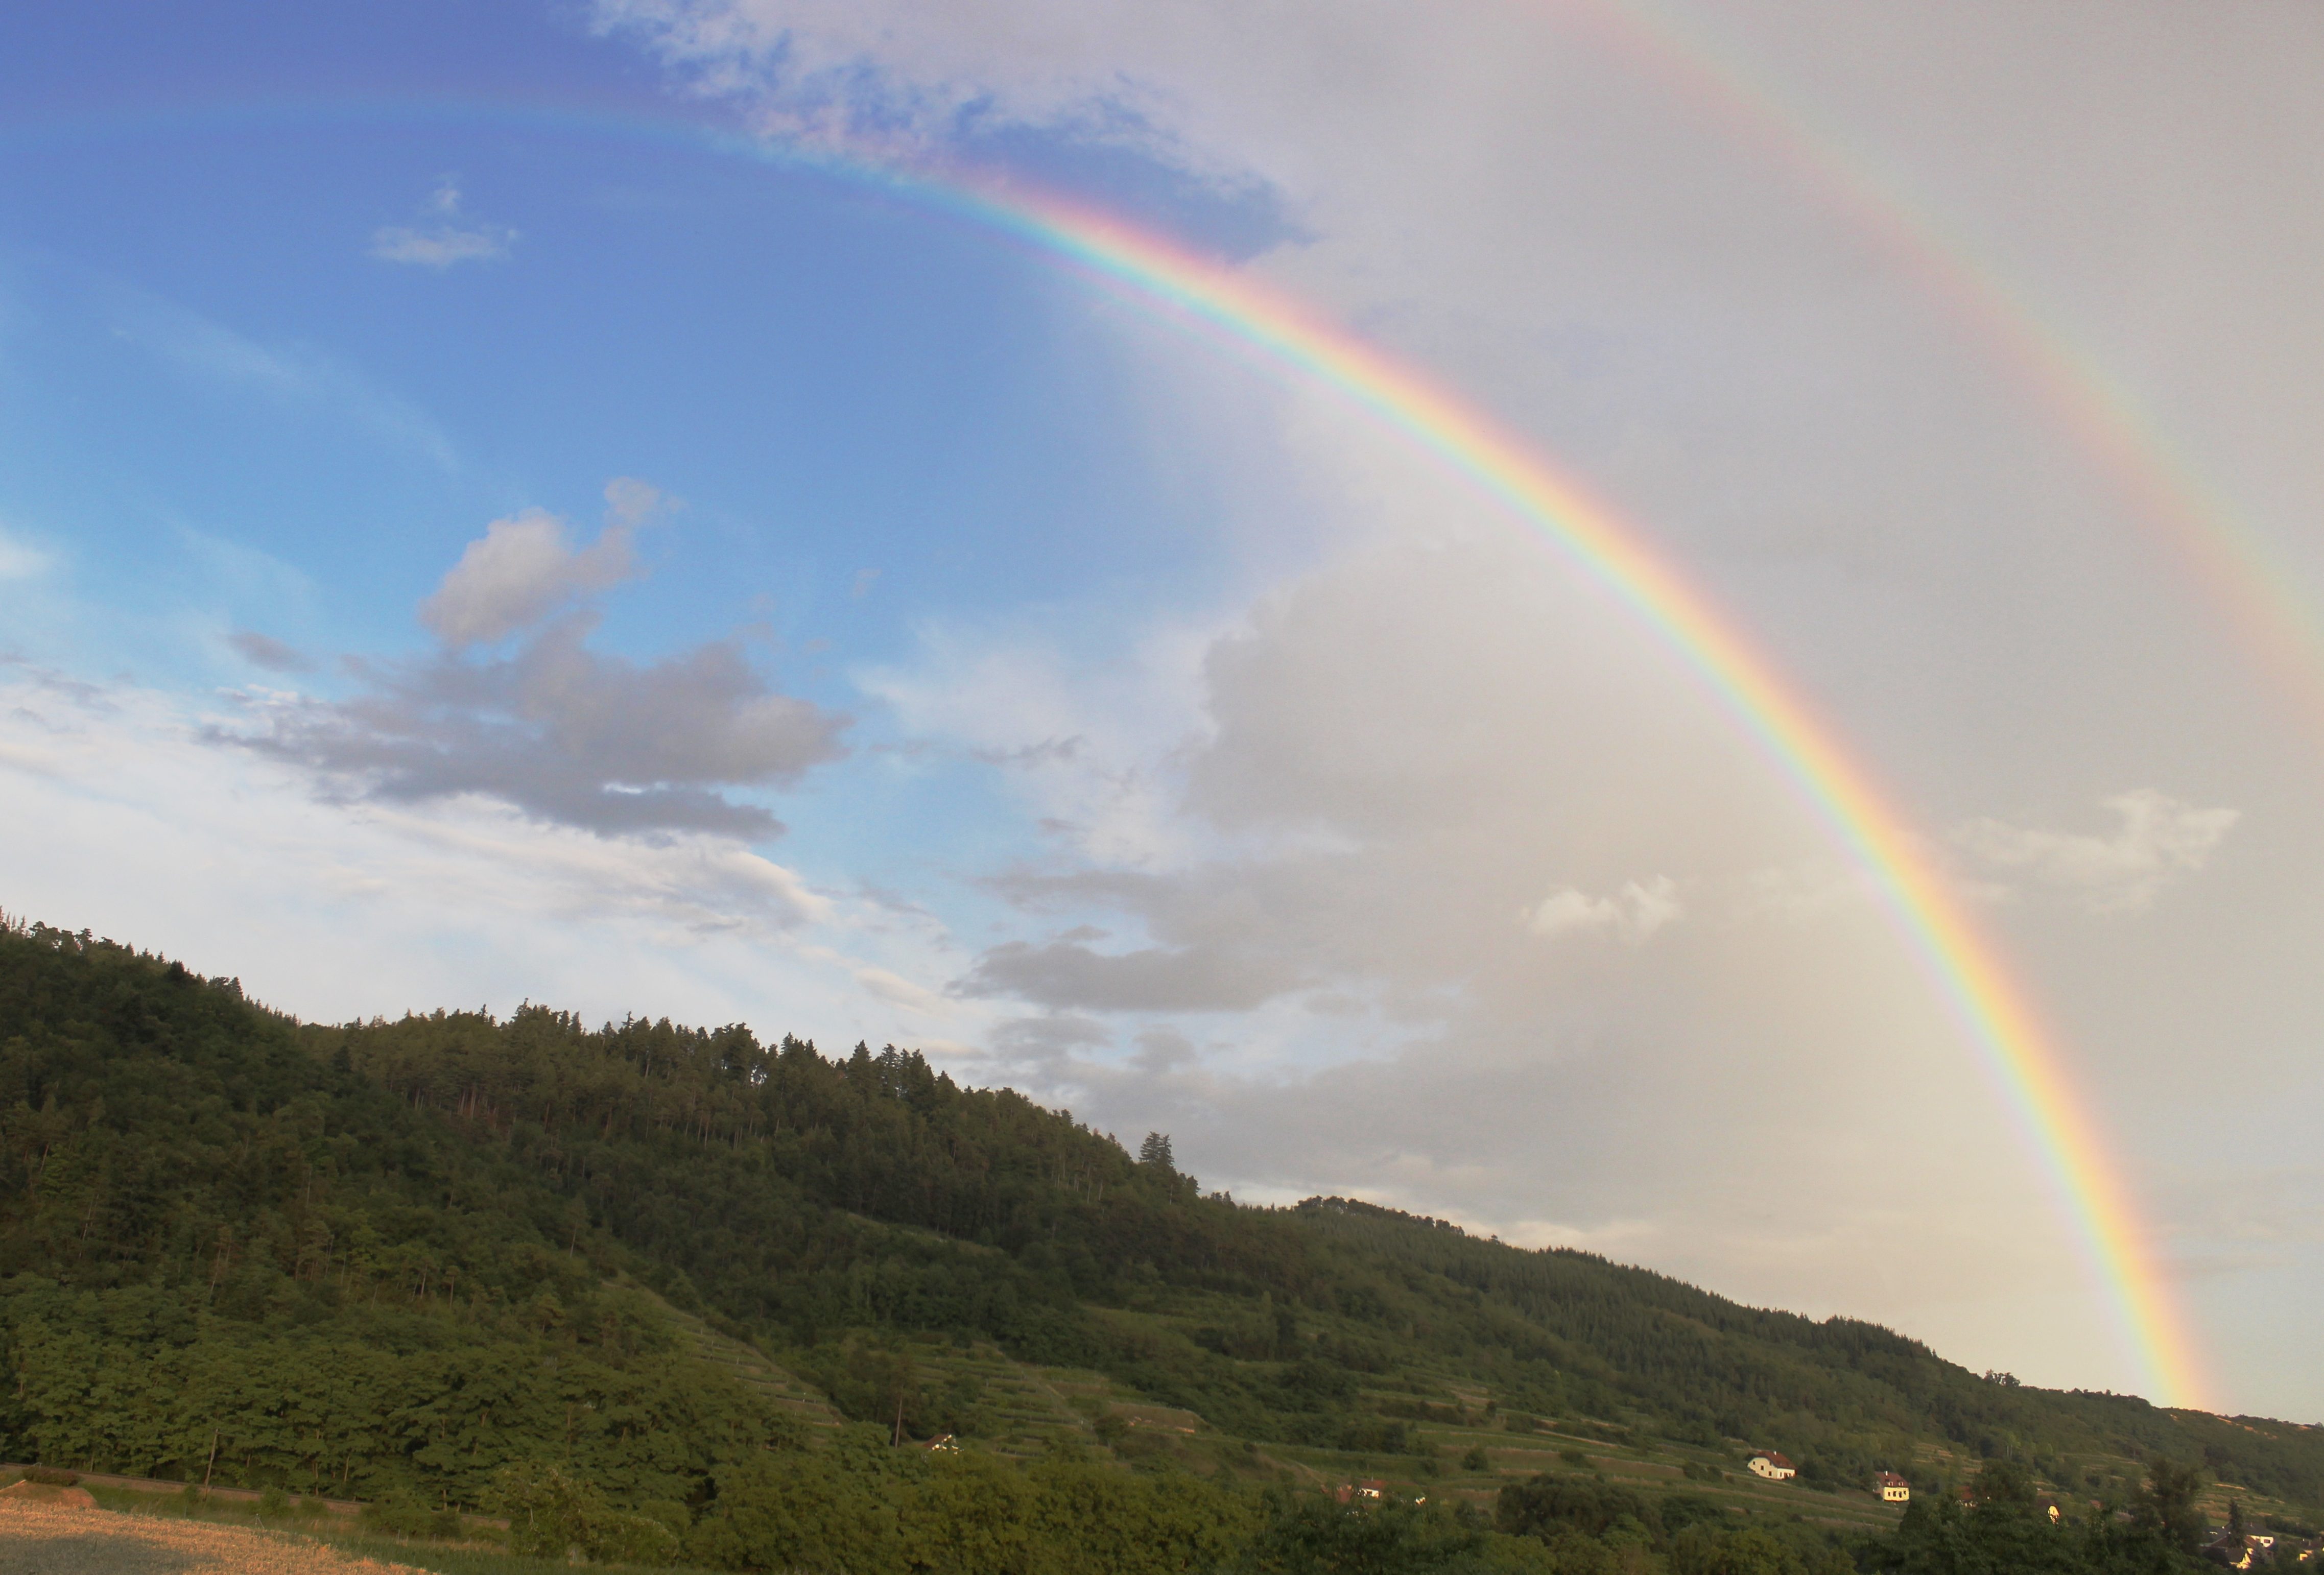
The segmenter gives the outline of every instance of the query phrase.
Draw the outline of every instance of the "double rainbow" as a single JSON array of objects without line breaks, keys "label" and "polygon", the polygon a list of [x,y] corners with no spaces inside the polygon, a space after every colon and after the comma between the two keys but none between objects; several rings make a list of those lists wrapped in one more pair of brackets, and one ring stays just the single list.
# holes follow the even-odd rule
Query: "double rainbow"
[{"label": "double rainbow", "polygon": [[[707,148],[835,174],[1010,237],[1088,276],[1336,391],[1498,501],[1514,520],[1625,601],[1702,680],[1816,811],[1877,889],[1901,936],[1970,1044],[2032,1151],[2128,1352],[2161,1403],[2195,1405],[2201,1390],[2196,1351],[2146,1246],[2126,1189],[2052,1043],[2024,995],[1873,779],[1766,659],[1629,523],[1474,406],[1243,272],[1222,266],[1112,216],[1016,187],[825,155],[802,161],[764,144],[687,124],[503,104],[338,103],[327,105],[207,106],[206,117],[238,121],[369,115],[494,120]],[[184,112],[106,116],[106,130],[183,121]],[[51,124],[34,134],[79,129]]]}]

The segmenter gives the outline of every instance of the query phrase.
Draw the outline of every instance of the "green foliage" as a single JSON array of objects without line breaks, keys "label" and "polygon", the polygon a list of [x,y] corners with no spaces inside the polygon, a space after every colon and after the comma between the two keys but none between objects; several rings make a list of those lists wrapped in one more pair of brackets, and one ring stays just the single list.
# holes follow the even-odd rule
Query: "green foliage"
[{"label": "green foliage", "polygon": [[345,1064],[302,1050],[292,1025],[251,1007],[235,987],[102,944],[37,930],[0,935],[0,1356],[14,1381],[0,1393],[0,1446],[25,1458],[106,1470],[431,1504],[473,1503],[503,1464],[549,1451],[622,1498],[687,1497],[720,1461],[789,1435],[766,1402],[685,1354],[649,1298],[605,1286],[615,1259],[580,1256],[557,1196]]},{"label": "green foliage", "polygon": [[[656,1515],[620,1511],[607,1505],[594,1486],[553,1465],[514,1464],[502,1468],[493,1478],[489,1503],[510,1521],[509,1544],[512,1552],[561,1560],[575,1550],[590,1561],[655,1565],[672,1563],[679,1550],[679,1534]],[[683,1520],[683,1506],[670,1505],[678,1514]]]},{"label": "green foliage", "polygon": [[1599,1537],[1624,1520],[1659,1532],[1659,1513],[1654,1503],[1640,1493],[1591,1479],[1544,1475],[1528,1482],[1504,1487],[1498,1497],[1494,1524],[1505,1533],[1546,1537],[1563,1529]]},{"label": "green foliage", "polygon": [[931,1455],[886,1449],[875,1431],[865,1429],[823,1451],[767,1454],[721,1472],[715,1503],[686,1539],[685,1553],[698,1563],[732,1570],[945,1571],[973,1575],[1155,1575],[1212,1569],[1250,1538],[1257,1506],[1244,1496],[1182,1474],[1133,1475],[1068,1455],[1054,1455],[1023,1469],[976,1453]]},{"label": "green foliage", "polygon": [[[1437,1469],[1443,1432],[1500,1418],[1512,1434],[1557,1431],[1623,1452],[1665,1439],[1707,1453],[1748,1440],[1800,1460],[1803,1484],[1858,1490],[1877,1464],[1926,1460],[1925,1444],[1986,1460],[1973,1511],[1926,1491],[1895,1538],[1856,1549],[1868,1568],[2172,1570],[2201,1532],[2193,1464],[2294,1505],[2324,1506],[2324,1432],[1983,1379],[1883,1329],[1741,1307],[1666,1278],[1563,1249],[1530,1253],[1349,1199],[1263,1210],[1199,1195],[1157,1133],[1135,1160],[1111,1139],[1009,1091],[962,1088],[906,1050],[825,1058],[807,1042],[632,1019],[596,1030],[546,1008],[311,1027],[254,1007],[235,984],[85,936],[0,926],[0,1449],[55,1465],[369,1498],[389,1529],[436,1535],[464,1509],[504,1503],[544,1553],[746,1570],[1535,1570],[1821,1575],[1848,1555],[1820,1532],[1731,1515],[1717,1502],[1564,1474],[1505,1488],[1492,1525],[1442,1505],[1347,1509],[1311,1496],[1261,1503],[1231,1483],[1277,1470],[1240,1439]],[[985,1434],[1001,1404],[943,1354],[976,1340],[1034,1363],[1097,1369],[1120,1395],[1197,1414],[1208,1427],[1199,1446],[1091,1403],[1084,1414],[1113,1460],[1057,1452],[1028,1464],[890,1447],[895,1435]],[[667,1303],[771,1352],[865,1427],[813,1448],[767,1397],[698,1357]],[[2034,1512],[2034,1480],[2076,1485],[2092,1460],[2158,1460],[2144,1488],[2103,1484],[2128,1510],[2058,1528]]]},{"label": "green foliage", "polygon": [[1436,1504],[1411,1505],[1392,1501],[1376,1507],[1349,1506],[1305,1496],[1275,1498],[1268,1524],[1233,1567],[1239,1575],[1480,1575],[1491,1570],[1550,1575],[1565,1568],[1541,1547],[1496,1534],[1472,1511]]},{"label": "green foliage", "polygon": [[1873,1568],[1888,1575],[2010,1575],[2054,1571],[2066,1575],[2187,1575],[2210,1568],[2193,1555],[2202,1527],[2193,1503],[2202,1483],[2196,1469],[2160,1457],[2153,1462],[2133,1513],[2122,1518],[2102,1514],[2055,1524],[2041,1507],[2022,1471],[1990,1462],[1980,1471],[1968,1505],[1949,1495],[1914,1501],[1894,1536],[1872,1548]]}]

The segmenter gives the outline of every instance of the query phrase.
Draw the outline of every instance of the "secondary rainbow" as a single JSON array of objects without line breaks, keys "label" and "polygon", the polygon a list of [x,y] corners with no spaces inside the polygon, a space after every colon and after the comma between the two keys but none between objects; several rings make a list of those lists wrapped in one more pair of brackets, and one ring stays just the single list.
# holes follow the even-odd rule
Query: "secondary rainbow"
[{"label": "secondary rainbow", "polygon": [[[2195,1405],[2203,1388],[2195,1349],[2151,1256],[2128,1195],[2056,1047],[2026,999],[1872,778],[1839,744],[1836,733],[1693,585],[1652,548],[1649,537],[1473,405],[1250,275],[1204,258],[1112,216],[1026,189],[954,171],[912,170],[825,149],[809,157],[696,124],[533,106],[437,101],[340,102],[329,104],[210,106],[107,117],[88,129],[155,128],[187,119],[358,118],[371,115],[488,120],[678,143],[842,178],[1010,237],[1108,287],[1332,388],[1501,502],[1513,517],[1624,600],[1695,673],[1825,821],[1837,841],[1873,880],[1901,936],[1963,1032],[2032,1152],[2114,1322],[2116,1334],[2162,1404]],[[78,130],[52,123],[37,132]]]},{"label": "secondary rainbow", "polygon": [[2201,1386],[2195,1349],[2152,1257],[2126,1189],[2051,1039],[2026,999],[1868,774],[1840,748],[1834,732],[1711,603],[1651,548],[1646,535],[1484,414],[1431,381],[1240,272],[1219,266],[1111,216],[1016,188],[885,175],[908,195],[998,228],[1333,387],[1498,499],[1518,520],[1620,597],[1679,654],[1819,812],[1839,841],[1875,880],[1903,936],[1978,1053],[2031,1148],[2110,1307],[2120,1337],[2163,1404],[2194,1404]]},{"label": "secondary rainbow", "polygon": [[2230,634],[2303,714],[2311,730],[2324,730],[2324,623],[2299,576],[2165,437],[2128,391],[2054,322],[2045,318],[1965,240],[1948,232],[1896,172],[1884,169],[1727,51],[1715,49],[1646,0],[1563,0],[1551,8],[1669,88],[1676,97],[1782,169],[1961,323],[2107,479],[2144,528],[2189,569]]}]

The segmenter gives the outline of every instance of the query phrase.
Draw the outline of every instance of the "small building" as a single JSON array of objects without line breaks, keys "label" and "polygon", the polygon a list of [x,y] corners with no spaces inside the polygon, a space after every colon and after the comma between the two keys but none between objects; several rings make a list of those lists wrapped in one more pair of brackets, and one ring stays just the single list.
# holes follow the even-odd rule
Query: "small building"
[{"label": "small building", "polygon": [[2202,1555],[2212,1562],[2232,1570],[2250,1570],[2257,1563],[2266,1563],[2274,1558],[2276,1538],[2268,1533],[2238,1534],[2220,1527],[2201,1549]]},{"label": "small building", "polygon": [[2200,1549],[2203,1558],[2226,1569],[2246,1570],[2251,1569],[2254,1561],[2253,1552],[2246,1538],[2228,1535],[2223,1529],[2207,1541]]},{"label": "small building", "polygon": [[1756,1452],[1748,1460],[1748,1467],[1754,1474],[1769,1480],[1788,1480],[1796,1476],[1796,1467],[1785,1457],[1774,1450]]},{"label": "small building", "polygon": [[1911,1496],[1910,1485],[1903,1476],[1888,1471],[1881,1471],[1876,1474],[1876,1485],[1884,1502],[1899,1504],[1908,1502]]},{"label": "small building", "polygon": [[959,1453],[959,1446],[954,1436],[950,1433],[943,1433],[930,1440],[924,1447],[931,1453]]},{"label": "small building", "polygon": [[1342,1505],[1355,1504],[1376,1505],[1383,1502],[1387,1485],[1384,1480],[1367,1478],[1340,1485],[1334,1495],[1336,1501]]}]

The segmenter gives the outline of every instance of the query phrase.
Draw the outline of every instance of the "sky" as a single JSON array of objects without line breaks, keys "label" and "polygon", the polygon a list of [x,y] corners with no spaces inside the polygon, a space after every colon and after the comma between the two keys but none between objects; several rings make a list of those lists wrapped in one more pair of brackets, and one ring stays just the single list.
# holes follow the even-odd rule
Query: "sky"
[{"label": "sky", "polygon": [[362,8],[93,2],[0,12],[0,910],[160,950],[313,1021],[526,1002],[918,1048],[965,1082],[1015,1085],[1130,1143],[1161,1129],[1204,1186],[1261,1203],[1338,1193],[1667,1271],[1751,1303],[1871,1319],[2029,1384],[2148,1392],[2145,1368],[2007,1095],[1849,847],[1662,631],[1488,493],[1332,384],[941,197],[945,182],[1042,194],[1202,258],[1451,392],[1595,493],[1760,652],[1872,781],[2038,1012],[2195,1355],[2206,1407],[2324,1423],[2312,1312],[2324,1297],[2324,126],[2311,112],[2324,20],[2311,6],[1462,0],[1425,7],[1176,0],[436,0]]}]

